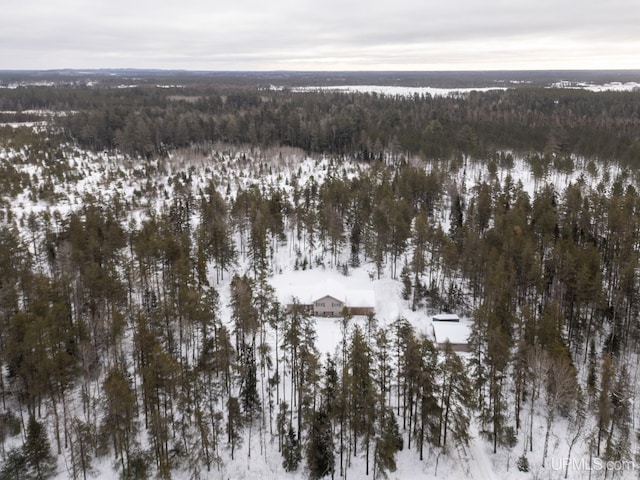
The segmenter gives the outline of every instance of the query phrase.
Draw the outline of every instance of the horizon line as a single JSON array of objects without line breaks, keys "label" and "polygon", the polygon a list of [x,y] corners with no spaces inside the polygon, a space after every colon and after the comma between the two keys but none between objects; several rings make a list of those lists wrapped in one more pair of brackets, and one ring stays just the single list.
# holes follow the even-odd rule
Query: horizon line
[{"label": "horizon line", "polygon": [[361,73],[390,73],[405,74],[428,73],[460,73],[525,72],[615,72],[640,73],[640,67],[636,68],[574,68],[564,69],[552,68],[548,69],[538,68],[524,68],[514,69],[506,68],[484,69],[457,69],[445,70],[441,69],[427,70],[397,70],[393,69],[383,70],[362,69],[358,70],[343,70],[339,69],[333,70],[281,69],[220,69],[214,70],[179,68],[153,68],[131,67],[104,67],[90,68],[68,67],[57,67],[55,68],[0,68],[0,73],[54,73],[75,72],[79,73],[88,72],[170,72],[197,73],[313,73],[317,74],[326,73],[354,74]]}]

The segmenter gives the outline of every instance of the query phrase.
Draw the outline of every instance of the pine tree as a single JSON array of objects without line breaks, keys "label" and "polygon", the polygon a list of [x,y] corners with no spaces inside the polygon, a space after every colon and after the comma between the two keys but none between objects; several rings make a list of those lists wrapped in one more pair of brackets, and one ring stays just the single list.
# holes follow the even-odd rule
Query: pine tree
[{"label": "pine tree", "polygon": [[253,348],[249,345],[245,345],[242,351],[240,366],[240,400],[243,411],[246,417],[250,419],[260,410],[260,401],[257,389],[257,368]]},{"label": "pine tree", "polygon": [[402,270],[401,275],[401,280],[403,285],[402,294],[402,298],[407,301],[410,300],[412,291],[412,284],[410,276],[408,267],[405,265]]},{"label": "pine tree", "polygon": [[595,398],[597,390],[597,359],[595,341],[592,337],[589,344],[588,367],[588,372],[586,386],[587,384],[587,392],[589,399],[590,404]]},{"label": "pine tree", "polygon": [[611,393],[611,420],[606,443],[605,450],[603,457],[609,461],[628,461],[632,455],[632,446],[630,437],[632,429],[631,413],[630,409],[631,389],[629,374],[626,365],[622,365],[619,370],[616,376]]},{"label": "pine tree", "polygon": [[402,255],[406,248],[406,245],[411,233],[410,229],[412,216],[411,209],[404,200],[397,200],[390,203],[388,212],[389,222],[389,243],[388,248],[391,255],[392,273],[392,278],[396,278],[396,266],[398,258]]},{"label": "pine tree", "polygon": [[581,389],[578,385],[578,389],[573,404],[569,406],[569,419],[567,431],[566,442],[568,449],[566,466],[564,478],[567,479],[569,467],[571,464],[571,454],[573,449],[580,437],[586,421],[586,407]]},{"label": "pine tree", "polygon": [[574,367],[570,364],[568,359],[561,357],[556,358],[551,358],[545,382],[544,394],[545,398],[546,428],[542,465],[544,468],[548,449],[549,438],[555,417],[558,411],[566,411],[574,401],[577,394],[577,381]]},{"label": "pine tree", "polygon": [[236,448],[241,443],[242,439],[241,435],[243,423],[240,405],[236,397],[230,397],[227,402],[227,428],[228,442],[231,448],[231,458],[233,461]]},{"label": "pine tree", "polygon": [[452,200],[451,206],[449,235],[450,237],[458,248],[458,252],[462,250],[463,240],[464,237],[463,232],[463,205],[461,193],[456,192]]},{"label": "pine tree", "polygon": [[331,430],[331,426],[326,410],[320,409],[314,413],[309,432],[309,436],[306,448],[306,454],[307,464],[309,471],[309,477],[313,480],[318,480],[326,476],[333,474],[335,461],[334,454],[333,436]]},{"label": "pine tree", "polygon": [[34,416],[30,415],[28,422],[25,442],[23,449],[30,477],[38,480],[42,480],[52,477],[56,472],[56,460],[52,453],[48,437],[44,425],[36,420]]},{"label": "pine tree", "polygon": [[94,471],[92,467],[92,455],[95,450],[95,435],[90,425],[75,417],[71,423],[70,436],[72,441],[70,445],[72,475],[74,480],[79,479],[87,480],[88,476],[92,475]]},{"label": "pine tree", "polygon": [[278,437],[278,448],[279,452],[282,452],[285,439],[285,436],[288,432],[287,427],[289,415],[289,407],[288,403],[283,401],[279,405],[279,409],[278,413],[276,417],[276,429]]},{"label": "pine tree", "polygon": [[350,242],[350,246],[351,251],[350,256],[350,266],[355,268],[360,266],[360,246],[362,233],[361,228],[358,221],[354,221],[349,238]]},{"label": "pine tree", "polygon": [[289,311],[285,321],[284,342],[283,348],[290,354],[288,360],[291,371],[291,392],[292,406],[297,406],[297,432],[299,439],[301,434],[304,410],[314,404],[312,399],[318,378],[318,353],[315,347],[315,328],[305,308],[295,300]]},{"label": "pine tree", "polygon": [[27,460],[22,448],[13,448],[6,452],[4,459],[0,469],[0,479],[5,480],[26,480],[29,476],[29,472],[27,466]]},{"label": "pine tree", "polygon": [[442,425],[441,430],[442,440],[441,445],[446,448],[449,429],[456,444],[467,444],[469,439],[470,412],[472,404],[472,388],[461,359],[452,349],[451,344],[447,341],[445,345],[444,360],[442,367],[443,374],[442,393],[442,413],[441,419]]},{"label": "pine tree", "polygon": [[231,295],[232,319],[234,323],[234,331],[236,338],[236,350],[240,351],[245,344],[255,346],[255,336],[260,326],[259,319],[259,313],[253,303],[253,298],[254,282],[245,275],[243,276],[235,275],[231,282]]},{"label": "pine tree", "polygon": [[396,417],[392,410],[383,405],[381,413],[379,414],[380,422],[378,429],[378,435],[376,436],[374,450],[374,479],[387,478],[389,473],[395,472],[397,468],[396,461],[396,453],[403,449],[403,439],[400,433]]},{"label": "pine tree", "polygon": [[421,460],[424,458],[424,448],[425,442],[432,445],[440,445],[440,427],[442,411],[442,407],[438,401],[437,394],[439,388],[437,380],[440,376],[440,367],[438,363],[438,353],[436,347],[431,340],[423,336],[417,340],[418,355],[417,362],[411,369],[413,387],[413,394],[417,412],[413,431],[417,441]]},{"label": "pine tree", "polygon": [[[236,253],[234,245],[232,241],[231,230],[228,219],[228,208],[226,203],[216,189],[214,182],[210,182],[202,196],[201,203],[201,215],[202,217],[198,234],[198,251],[205,256],[214,260],[216,268],[216,279],[219,280],[223,278],[224,272],[232,266],[236,257]],[[202,271],[203,275],[207,272]]]},{"label": "pine tree", "polygon": [[598,422],[597,442],[596,449],[597,455],[601,455],[601,443],[603,438],[609,429],[609,425],[612,417],[612,398],[611,394],[614,388],[615,374],[615,370],[614,361],[611,355],[605,354],[603,357],[601,374],[600,389],[597,406]]},{"label": "pine tree", "polygon": [[411,269],[414,277],[413,286],[413,293],[411,307],[414,312],[417,307],[420,299],[421,283],[421,277],[426,267],[426,257],[429,232],[429,227],[428,218],[426,212],[420,211],[415,218],[413,235],[412,240],[414,249],[411,264]]},{"label": "pine tree", "polygon": [[287,472],[296,471],[302,458],[301,448],[296,435],[295,431],[290,424],[282,447],[283,463],[283,467]]},{"label": "pine tree", "polygon": [[110,439],[116,460],[119,460],[124,476],[129,469],[129,453],[134,450],[136,434],[138,429],[136,418],[136,401],[135,394],[125,373],[120,368],[112,368],[107,374],[102,386],[104,394],[104,417],[101,428],[102,434]]},{"label": "pine tree", "polygon": [[363,438],[366,455],[366,469],[368,473],[370,444],[373,433],[375,417],[375,408],[376,398],[372,375],[372,363],[371,352],[364,335],[359,325],[355,325],[351,340],[349,363],[351,365],[350,408],[351,417],[350,422],[353,435],[353,451],[356,456],[359,438]]}]

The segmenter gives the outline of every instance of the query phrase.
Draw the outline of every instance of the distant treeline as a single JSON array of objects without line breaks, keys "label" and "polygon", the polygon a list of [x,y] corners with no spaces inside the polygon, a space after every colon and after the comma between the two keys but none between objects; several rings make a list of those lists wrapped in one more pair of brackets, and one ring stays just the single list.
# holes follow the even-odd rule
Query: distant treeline
[{"label": "distant treeline", "polygon": [[636,92],[592,92],[581,90],[522,87],[504,91],[476,92],[466,95],[439,97],[416,95],[412,97],[388,97],[374,94],[331,92],[293,92],[288,89],[281,90],[195,86],[168,88],[145,86],[126,88],[57,87],[8,88],[0,92],[0,111],[17,111],[39,109],[68,111],[73,113],[54,117],[53,124],[70,139],[89,149],[118,149],[125,153],[147,157],[165,153],[173,148],[209,142],[221,142],[246,145],[284,145],[301,148],[307,152],[356,156],[364,161],[379,158],[384,154],[422,156],[428,159],[453,158],[462,154],[483,160],[502,150],[558,156],[578,155],[594,158],[619,160],[634,167],[640,160],[640,94]]}]

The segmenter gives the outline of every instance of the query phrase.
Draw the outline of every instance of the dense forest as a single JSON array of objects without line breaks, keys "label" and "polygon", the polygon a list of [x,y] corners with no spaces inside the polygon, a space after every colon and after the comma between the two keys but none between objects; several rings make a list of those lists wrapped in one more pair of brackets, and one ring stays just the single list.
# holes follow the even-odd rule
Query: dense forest
[{"label": "dense forest", "polygon": [[[399,451],[409,451],[432,472],[442,455],[455,460],[469,443],[474,424],[492,452],[512,451],[520,474],[550,465],[555,437],[568,446],[568,455],[631,462],[639,454],[633,406],[637,395],[637,356],[640,349],[639,231],[640,93],[525,88],[447,96],[390,97],[373,94],[195,86],[110,88],[57,85],[0,89],[0,122],[28,123],[0,127],[0,478],[91,478],[106,459],[121,478],[227,478],[227,466],[240,460],[268,463],[277,451],[279,470],[315,479],[359,474],[382,479],[396,470]],[[316,322],[300,304],[282,305],[268,279],[294,270],[336,270],[345,275],[366,267],[373,281],[388,278],[396,283],[407,313],[461,312],[474,319],[469,354],[461,357],[448,346],[441,350],[406,318],[352,318],[347,312],[338,320],[341,337],[332,353],[318,351]],[[81,191],[87,178],[98,175],[101,180],[91,191]]]},{"label": "dense forest", "polygon": [[54,121],[69,140],[89,149],[118,149],[123,152],[148,158],[154,155],[166,155],[171,149],[215,141],[258,146],[285,145],[300,148],[309,153],[348,155],[364,160],[380,159],[384,151],[442,159],[462,154],[482,158],[504,149],[524,153],[536,152],[564,156],[569,154],[621,161],[635,167],[639,155],[640,103],[636,92],[594,92],[530,87],[448,96],[419,95],[391,98],[374,94],[349,94],[326,91],[304,93],[289,89],[216,87],[193,85],[158,88],[155,84],[131,88],[83,88],[62,85],[55,88],[35,86],[5,90],[0,98],[0,111],[16,112],[53,111],[75,113],[55,116]]}]

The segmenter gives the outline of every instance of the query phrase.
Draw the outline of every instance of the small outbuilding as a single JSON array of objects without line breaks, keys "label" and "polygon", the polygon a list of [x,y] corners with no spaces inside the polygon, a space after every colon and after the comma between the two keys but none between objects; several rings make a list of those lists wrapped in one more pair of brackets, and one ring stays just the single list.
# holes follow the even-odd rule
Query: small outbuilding
[{"label": "small outbuilding", "polygon": [[447,341],[451,344],[453,351],[460,352],[469,352],[469,346],[468,341],[471,331],[471,322],[465,319],[461,320],[456,314],[454,319],[452,314],[447,314],[446,320],[437,319],[438,315],[432,317],[431,328],[435,342],[440,349],[444,349]]}]

